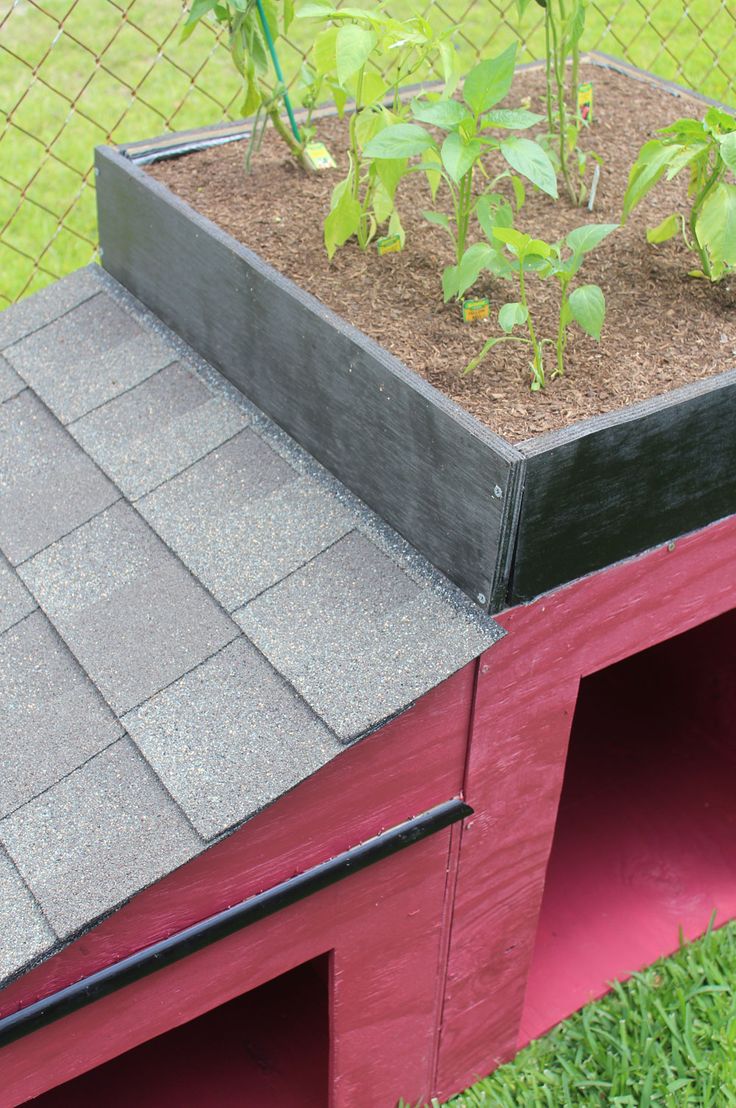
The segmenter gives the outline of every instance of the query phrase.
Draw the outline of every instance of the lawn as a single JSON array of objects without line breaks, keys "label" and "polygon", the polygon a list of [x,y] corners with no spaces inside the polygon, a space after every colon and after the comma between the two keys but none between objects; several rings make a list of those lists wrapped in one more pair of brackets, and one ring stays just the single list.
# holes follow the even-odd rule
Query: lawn
[{"label": "lawn", "polygon": [[674,957],[657,963],[560,1024],[548,1035],[530,1044],[517,1058],[448,1103],[454,1108],[630,1108],[724,1108],[736,1104],[736,923],[732,923],[681,949]]},{"label": "lawn", "polygon": [[[227,54],[203,28],[182,45],[178,42],[182,0],[0,0],[0,116],[5,121],[0,136],[0,308],[92,259],[96,240],[91,150],[97,143],[148,137],[166,130],[197,126],[238,114],[238,87]],[[736,19],[725,0],[595,0],[591,5],[584,45],[614,54],[736,105],[736,91],[727,74],[736,72]],[[513,0],[441,0],[433,6],[437,23],[463,22],[459,45],[465,57],[502,49],[518,28]],[[526,59],[539,55],[542,44],[538,8],[531,4],[520,30]],[[299,62],[298,50],[284,48],[284,67],[292,73]],[[413,0],[395,0],[394,11],[414,10]],[[303,28],[294,33],[297,44],[307,42]]]}]

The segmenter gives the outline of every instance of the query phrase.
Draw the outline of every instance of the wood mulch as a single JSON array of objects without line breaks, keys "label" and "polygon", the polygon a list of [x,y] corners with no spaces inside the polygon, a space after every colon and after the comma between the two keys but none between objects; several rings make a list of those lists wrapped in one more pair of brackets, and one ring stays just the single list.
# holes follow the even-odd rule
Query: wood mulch
[{"label": "wood mulch", "polygon": [[[379,257],[373,247],[364,254],[351,242],[328,263],[322,240],[322,223],[337,176],[335,170],[307,176],[290,161],[276,135],[269,134],[250,177],[243,174],[243,144],[235,143],[153,164],[148,171],[202,213],[375,340],[492,429],[513,443],[640,401],[736,366],[736,280],[714,285],[687,276],[698,260],[677,240],[653,248],[646,242],[645,231],[678,206],[686,210],[685,179],[659,186],[627,222],[585,261],[579,280],[598,283],[605,292],[608,312],[601,342],[597,344],[572,326],[565,377],[550,381],[542,393],[530,393],[527,348],[513,343],[498,346],[475,373],[463,377],[462,370],[489,335],[500,333],[496,321],[498,306],[516,298],[513,284],[484,276],[473,291],[491,297],[491,320],[464,325],[457,305],[443,305],[440,283],[441,268],[453,261],[448,237],[421,217],[432,202],[422,174],[411,175],[401,184],[397,199],[407,236],[404,252]],[[551,241],[584,222],[618,222],[629,169],[642,143],[680,115],[702,115],[701,104],[611,70],[585,65],[580,77],[595,82],[595,119],[583,142],[604,158],[594,214],[530,190],[516,226]],[[529,296],[539,333],[554,336],[556,283],[534,281]],[[543,114],[541,72],[520,72],[508,104],[524,103]],[[319,134],[345,168],[346,125],[331,117],[320,121]],[[436,204],[443,205],[442,186]]]}]

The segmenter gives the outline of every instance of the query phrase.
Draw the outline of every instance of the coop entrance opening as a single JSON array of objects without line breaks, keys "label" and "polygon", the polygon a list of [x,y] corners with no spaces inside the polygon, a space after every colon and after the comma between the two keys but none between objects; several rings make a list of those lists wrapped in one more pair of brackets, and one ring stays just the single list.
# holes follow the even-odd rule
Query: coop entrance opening
[{"label": "coop entrance opening", "polygon": [[606,990],[611,979],[623,978],[678,948],[680,930],[689,940],[703,934],[714,912],[716,926],[736,916],[736,611],[732,611],[581,680],[521,1028],[520,1043],[525,1043]]},{"label": "coop entrance opening", "polygon": [[[72,1080],[29,1102],[42,1108],[131,1108],[159,1108],[163,1105],[185,1105],[189,1108],[241,1108],[245,1104],[262,1104],[274,1108],[324,1108],[328,1098],[328,987],[329,957],[325,955],[299,967]],[[124,991],[119,994],[124,1005]]]}]

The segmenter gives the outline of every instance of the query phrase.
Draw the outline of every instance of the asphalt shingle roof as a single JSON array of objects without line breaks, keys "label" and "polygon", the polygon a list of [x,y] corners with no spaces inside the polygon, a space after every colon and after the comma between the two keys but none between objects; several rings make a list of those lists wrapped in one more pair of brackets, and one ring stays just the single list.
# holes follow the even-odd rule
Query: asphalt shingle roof
[{"label": "asphalt shingle roof", "polygon": [[0,985],[238,826],[475,657],[500,637],[500,629],[107,275],[89,266],[0,314]]}]

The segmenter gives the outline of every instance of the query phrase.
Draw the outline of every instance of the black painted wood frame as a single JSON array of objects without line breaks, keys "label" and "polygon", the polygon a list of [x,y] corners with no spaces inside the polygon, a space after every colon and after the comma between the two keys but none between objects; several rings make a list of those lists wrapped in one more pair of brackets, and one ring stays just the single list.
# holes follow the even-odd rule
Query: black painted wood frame
[{"label": "black painted wood frame", "polygon": [[[489,430],[375,343],[149,177],[126,151],[102,147],[96,153],[99,227],[103,266],[479,604],[495,612],[736,512],[736,369],[643,403],[513,446]],[[596,65],[613,65],[635,79],[653,81],[675,96],[698,97],[647,74],[594,55]]]}]

